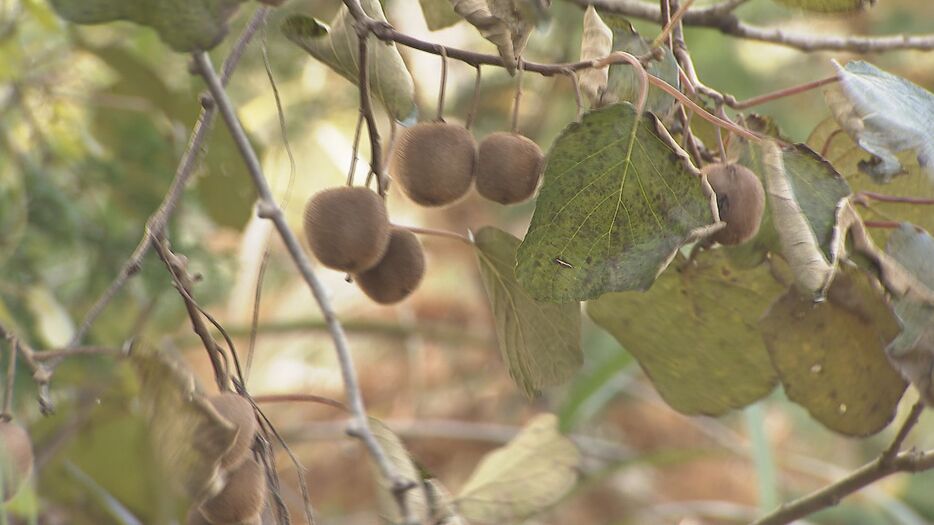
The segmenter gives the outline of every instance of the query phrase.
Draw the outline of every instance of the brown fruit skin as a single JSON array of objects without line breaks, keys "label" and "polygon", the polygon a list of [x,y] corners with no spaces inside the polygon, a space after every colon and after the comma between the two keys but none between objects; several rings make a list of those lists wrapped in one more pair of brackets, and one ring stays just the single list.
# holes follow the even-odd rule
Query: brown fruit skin
[{"label": "brown fruit skin", "polygon": [[324,190],[314,195],[307,203],[304,216],[304,231],[311,251],[324,266],[337,270],[353,273],[365,270],[373,266],[380,260],[388,245],[390,228],[385,203],[376,193],[364,187],[340,187]]},{"label": "brown fruit skin", "polygon": [[32,471],[33,459],[33,452],[29,435],[23,427],[11,421],[0,421],[0,484],[2,484],[2,502],[7,502],[15,496]]},{"label": "brown fruit skin", "polygon": [[261,512],[265,501],[265,477],[262,467],[254,458],[247,458],[238,468],[227,473],[228,479],[224,489],[217,495],[204,501],[200,507],[200,513],[208,522],[216,525],[238,523],[251,520]]},{"label": "brown fruit skin", "polygon": [[423,277],[425,270],[425,257],[421,246],[415,234],[407,230],[393,227],[389,247],[384,257],[375,267],[354,276],[354,280],[361,290],[372,300],[381,304],[391,304],[399,302],[409,295],[417,288]]},{"label": "brown fruit skin", "polygon": [[403,130],[392,153],[389,169],[391,175],[409,198],[418,204],[425,206],[440,206],[452,203],[464,196],[469,189],[474,177],[477,161],[477,145],[471,133],[463,125],[441,122],[424,122]]},{"label": "brown fruit skin", "polygon": [[519,134],[507,132],[497,132],[486,137],[479,145],[477,176],[477,190],[485,198],[505,205],[518,203],[531,197],[536,190],[544,167],[545,157],[540,147],[532,140]]},{"label": "brown fruit skin", "polygon": [[233,469],[238,466],[249,456],[257,428],[257,424],[252,405],[243,397],[231,392],[225,392],[208,398],[214,407],[224,418],[228,420],[239,430],[232,446],[221,459],[221,466],[226,469]]},{"label": "brown fruit skin", "polygon": [[717,164],[706,165],[702,170],[716,194],[720,217],[726,223],[726,227],[712,235],[712,240],[724,245],[733,245],[740,244],[754,237],[758,232],[765,207],[765,196],[762,184],[758,177],[746,167],[736,164]]}]

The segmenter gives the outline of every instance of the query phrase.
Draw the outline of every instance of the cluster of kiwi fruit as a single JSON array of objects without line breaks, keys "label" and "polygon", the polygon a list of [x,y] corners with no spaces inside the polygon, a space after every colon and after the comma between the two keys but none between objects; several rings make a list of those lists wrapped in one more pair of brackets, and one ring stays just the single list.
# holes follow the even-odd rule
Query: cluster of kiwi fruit
[{"label": "cluster of kiwi fruit", "polygon": [[489,200],[507,205],[524,201],[534,194],[544,167],[544,154],[535,142],[515,132],[496,132],[486,137],[478,146],[471,132],[464,126],[439,120],[420,123],[404,130],[391,156],[389,170],[393,179],[410,199],[423,206],[440,206],[452,203],[465,195],[475,178],[478,193]]},{"label": "cluster of kiwi fruit", "polygon": [[314,195],[307,203],[304,216],[304,230],[310,250],[324,266],[350,274],[357,285],[372,300],[381,304],[391,304],[401,301],[415,290],[422,280],[425,270],[425,257],[420,243],[413,232],[390,224],[384,201],[378,194],[364,187],[340,187],[327,189]]},{"label": "cluster of kiwi fruit", "polygon": [[251,449],[257,429],[257,425],[252,405],[244,398],[232,392],[226,392],[210,397],[209,401],[219,414],[237,429],[235,441],[222,457],[220,463],[225,483],[220,492],[195,504],[188,510],[187,525],[262,525],[261,514],[265,501],[266,488],[264,470],[251,454]]},{"label": "cluster of kiwi fruit", "polygon": [[744,166],[734,163],[714,163],[707,165],[701,170],[716,194],[720,218],[727,225],[710,236],[712,240],[724,245],[736,245],[748,241],[758,233],[765,207],[765,193],[761,182],[755,174]]},{"label": "cluster of kiwi fruit", "polygon": [[10,420],[0,420],[0,502],[5,503],[14,497],[31,474],[34,457],[30,437],[24,428]]}]

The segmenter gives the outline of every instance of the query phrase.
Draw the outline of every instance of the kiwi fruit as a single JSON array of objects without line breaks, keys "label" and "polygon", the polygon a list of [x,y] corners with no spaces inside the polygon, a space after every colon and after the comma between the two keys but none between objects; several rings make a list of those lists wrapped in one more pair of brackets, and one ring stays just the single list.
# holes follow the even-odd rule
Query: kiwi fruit
[{"label": "kiwi fruit", "polygon": [[218,494],[202,503],[199,510],[202,515],[210,524],[224,524],[248,522],[260,513],[265,502],[265,476],[262,468],[256,460],[251,457],[245,460],[241,465],[227,474],[227,481],[223,490]]},{"label": "kiwi fruit", "polygon": [[385,255],[376,266],[364,272],[355,275],[354,280],[363,292],[372,300],[381,304],[391,304],[399,302],[412,293],[418,286],[425,272],[425,259],[421,245],[415,234],[410,231],[393,226],[391,233],[391,238]]},{"label": "kiwi fruit", "polygon": [[477,176],[477,190],[483,197],[501,204],[513,204],[526,200],[533,195],[540,179],[544,166],[544,155],[541,149],[535,142],[524,136],[509,132],[497,132],[486,137],[479,145]]},{"label": "kiwi fruit", "polygon": [[743,243],[756,235],[759,229],[765,206],[765,193],[761,182],[755,174],[745,167],[734,163],[727,164],[716,163],[705,166],[702,171],[716,194],[720,218],[727,225],[711,236],[712,240],[724,245],[735,245]]},{"label": "kiwi fruit", "polygon": [[477,160],[477,145],[470,131],[462,125],[436,121],[417,124],[402,131],[390,159],[389,171],[394,180],[411,200],[423,206],[440,206],[452,203],[466,194],[474,177]]},{"label": "kiwi fruit", "polygon": [[326,267],[350,273],[363,271],[375,265],[383,255],[389,242],[389,223],[385,203],[376,193],[364,187],[340,187],[324,190],[314,195],[307,203],[304,215],[304,229],[307,240],[313,254]]},{"label": "kiwi fruit", "polygon": [[3,502],[9,501],[18,491],[31,472],[34,458],[31,441],[27,432],[23,427],[11,421],[0,421],[0,494]]},{"label": "kiwi fruit", "polygon": [[209,400],[218,413],[233,424],[238,430],[234,443],[221,459],[221,467],[228,469],[236,468],[247,458],[250,453],[257,427],[256,419],[251,403],[243,397],[231,392],[226,392],[211,397]]}]

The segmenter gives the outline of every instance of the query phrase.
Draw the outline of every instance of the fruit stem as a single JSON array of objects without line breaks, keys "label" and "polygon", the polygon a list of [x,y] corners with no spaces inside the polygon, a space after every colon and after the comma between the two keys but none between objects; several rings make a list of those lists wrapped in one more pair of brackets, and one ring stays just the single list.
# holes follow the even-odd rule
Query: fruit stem
[{"label": "fruit stem", "polygon": [[358,159],[358,151],[364,117],[364,113],[360,110],[357,122],[354,137],[352,149],[352,156],[347,178],[347,186],[353,186],[354,176]]},{"label": "fruit stem", "polygon": [[659,34],[653,41],[650,49],[653,50],[659,47],[668,37],[675,26],[683,17],[686,13],[688,9],[694,2],[694,0],[686,0],[685,3],[680,6]]},{"label": "fruit stem", "polygon": [[478,63],[476,66],[476,76],[473,95],[470,109],[468,113],[465,125],[465,128],[469,130],[471,127],[478,109],[481,83],[481,67]]},{"label": "fruit stem", "polygon": [[303,402],[310,402],[317,403],[333,407],[345,411],[349,411],[346,405],[336,400],[327,397],[310,394],[292,393],[294,394],[279,394],[257,395],[252,396],[252,400],[257,404],[278,403]]},{"label": "fruit stem", "polygon": [[517,133],[518,127],[518,119],[520,104],[522,93],[522,75],[524,68],[524,62],[521,56],[518,59],[516,78],[516,89],[513,107],[512,118],[512,123],[511,130],[513,133]]},{"label": "fruit stem", "polygon": [[396,225],[394,224],[393,226],[404,229],[416,234],[439,236],[457,240],[467,244],[473,246],[474,242],[466,236],[453,232],[442,230],[410,226]]},{"label": "fruit stem", "polygon": [[439,46],[439,53],[441,57],[442,63],[441,77],[439,91],[439,95],[437,107],[437,120],[440,122],[444,122],[443,113],[448,70],[448,59],[446,49],[444,46]]}]

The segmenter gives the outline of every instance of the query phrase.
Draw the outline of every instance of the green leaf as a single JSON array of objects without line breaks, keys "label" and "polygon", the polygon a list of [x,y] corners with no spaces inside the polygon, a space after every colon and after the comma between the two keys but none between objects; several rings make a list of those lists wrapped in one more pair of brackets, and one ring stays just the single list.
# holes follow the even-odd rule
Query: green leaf
[{"label": "green leaf", "polygon": [[220,459],[233,444],[238,430],[223,418],[196,388],[192,374],[180,364],[154,351],[136,351],[131,360],[140,379],[140,400],[149,423],[153,442],[157,449],[157,455],[165,472],[194,499],[214,494],[221,488],[219,476]]},{"label": "green leaf", "polygon": [[[832,262],[837,212],[842,201],[852,193],[850,187],[833,165],[805,144],[797,144],[789,148],[782,148],[781,153],[786,175],[795,199],[803,212],[826,259]],[[759,233],[745,244],[726,248],[734,261],[741,266],[747,267],[762,263],[769,252],[779,253],[781,249],[773,218],[772,205],[768,199]],[[765,169],[762,146],[743,141],[740,145],[738,162],[756,173],[765,184]]]},{"label": "green leaf", "polygon": [[516,437],[506,445],[487,454],[481,461],[456,497],[456,504],[463,517],[470,521],[495,524],[520,522],[554,504],[570,490],[576,482],[578,469],[581,461],[580,453],[572,442],[558,431],[558,418],[551,414],[542,414],[531,420]]},{"label": "green leaf", "polygon": [[[289,16],[283,23],[282,30],[287,38],[341,75],[355,84],[359,82],[359,48],[354,19],[345,6],[341,7],[330,27],[315,19],[300,15]],[[368,72],[369,85],[373,93],[395,119],[403,121],[415,115],[414,82],[395,44],[370,39],[367,50]],[[382,21],[386,19],[378,0],[362,0],[362,7],[369,16]]]},{"label": "green leaf", "polygon": [[776,0],[777,2],[785,5],[791,7],[803,9],[810,11],[827,13],[853,11],[866,8],[875,3],[876,0]]},{"label": "green leaf", "polygon": [[454,11],[452,4],[449,0],[419,0],[422,12],[428,28],[431,31],[436,31],[453,25],[464,19]]},{"label": "green leaf", "polygon": [[[421,488],[422,477],[420,471],[412,460],[404,444],[382,421],[374,418],[369,418],[370,429],[398,474],[407,480],[417,482],[417,486],[406,493],[406,502],[413,513],[420,518],[418,522],[423,523],[428,506],[425,491]],[[371,461],[377,482],[377,493],[381,515],[391,523],[401,523],[403,517],[399,513],[399,509],[392,491],[392,482],[381,474],[378,466]]]},{"label": "green leaf", "polygon": [[766,265],[742,271],[730,265],[723,249],[702,252],[692,263],[669,268],[648,292],[613,293],[588,303],[587,312],[596,323],[611,333],[627,351],[633,354],[664,400],[674,409],[686,414],[722,415],[730,410],[743,407],[765,396],[774,388],[776,377],[756,325],[757,320],[783,289],[771,276]]},{"label": "green leaf", "polygon": [[539,302],[530,297],[518,284],[515,277],[516,249],[521,241],[511,235],[493,227],[485,227],[476,234],[475,244],[479,267],[495,319],[498,344],[510,375],[518,386],[530,397],[543,388],[563,383],[572,377],[582,364],[582,355],[580,344],[580,303],[555,304]]},{"label": "green leaf", "polygon": [[825,97],[834,116],[843,129],[866,151],[875,156],[874,162],[863,166],[867,172],[880,182],[886,182],[903,170],[900,159],[895,155],[903,151],[914,151],[917,155],[918,164],[926,168],[927,174],[934,183],[934,111],[934,94],[905,79],[891,74],[863,61],[852,61],[843,66],[835,62],[840,83],[824,89]]},{"label": "green leaf", "polygon": [[517,275],[520,283],[534,299],[557,302],[592,299],[610,291],[647,289],[666,266],[677,249],[700,234],[712,221],[711,201],[702,188],[698,173],[655,116],[645,113],[640,119],[631,104],[621,103],[587,113],[580,123],[572,123],[560,135],[548,154],[544,180],[528,232],[518,251]]},{"label": "green leaf", "polygon": [[[895,299],[895,313],[903,330],[886,349],[890,358],[904,375],[913,383],[929,404],[934,400],[934,324],[934,305],[918,299],[919,290],[915,290]],[[886,250],[901,266],[917,280],[919,288],[926,287],[925,293],[930,297],[934,287],[934,268],[931,263],[934,259],[934,239],[925,231],[920,231],[910,224],[904,223],[890,235]]]},{"label": "green leaf", "polygon": [[[833,118],[828,118],[817,126],[812,132],[807,141],[808,145],[816,151],[823,152],[828,161],[832,163],[856,193],[863,191],[879,193],[897,197],[929,198],[934,200],[934,186],[924,177],[923,170],[912,156],[903,154],[899,156],[904,172],[895,176],[886,182],[879,181],[866,170],[860,168],[868,164],[872,155],[859,147],[839,126]],[[934,231],[934,214],[929,206],[869,200],[866,206],[858,207],[860,214],[867,219],[910,222],[928,231]],[[875,228],[870,231],[873,238],[881,245],[893,230]]]},{"label": "green leaf", "polygon": [[866,436],[880,431],[894,418],[898,404],[907,384],[888,361],[883,348],[898,332],[897,322],[880,294],[858,270],[850,270],[836,276],[830,288],[827,301],[817,304],[792,288],[774,304],[759,325],[773,363],[789,399],[806,408],[813,417],[832,430],[851,436]]},{"label": "green leaf", "polygon": [[584,368],[577,376],[570,386],[563,400],[559,415],[562,431],[568,431],[593,417],[600,411],[621,391],[623,386],[631,376],[634,359],[628,352],[620,351],[616,342],[609,334],[602,330],[590,330],[590,337],[586,338],[584,346],[587,353]]},{"label": "green leaf", "polygon": [[[638,57],[646,55],[650,50],[650,43],[643,39],[627,19],[618,15],[600,14],[613,33],[612,51],[624,51]],[[630,64],[614,64],[609,67],[609,78],[604,103],[608,104],[620,101],[626,101],[633,103],[637,100],[640,87],[638,76]],[[646,68],[647,73],[661,79],[676,88],[680,88],[680,80],[678,64],[670,48],[663,45],[661,60],[651,60]],[[645,109],[665,120],[673,108],[675,100],[672,96],[654,86],[650,86]]]},{"label": "green leaf", "polygon": [[98,24],[121,20],[126,20],[150,27],[157,31],[163,41],[176,51],[185,52],[211,49],[221,41],[227,32],[227,21],[234,11],[245,0],[49,0],[53,7],[61,17],[78,24]]}]

